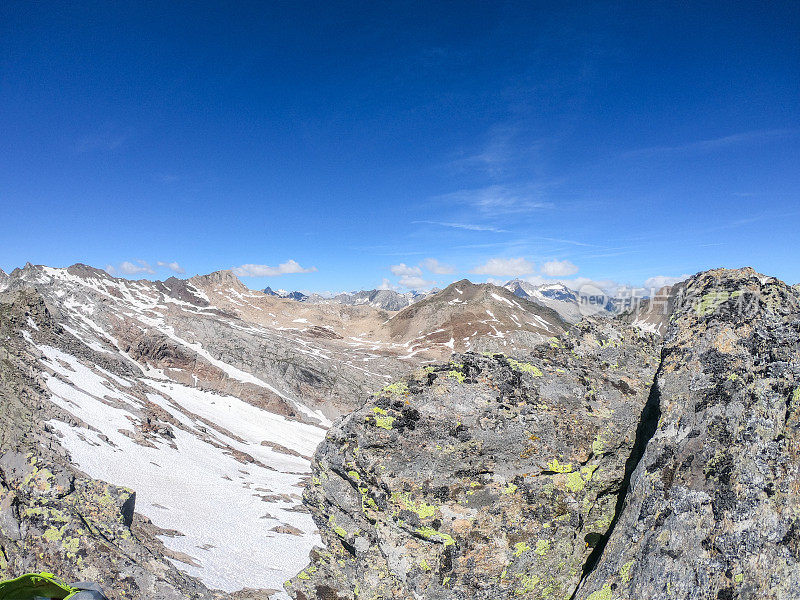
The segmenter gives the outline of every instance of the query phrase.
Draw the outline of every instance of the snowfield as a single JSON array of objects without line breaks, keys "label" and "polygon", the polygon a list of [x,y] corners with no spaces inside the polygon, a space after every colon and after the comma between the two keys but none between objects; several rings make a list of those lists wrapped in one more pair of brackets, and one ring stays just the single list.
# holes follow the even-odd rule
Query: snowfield
[{"label": "snowfield", "polygon": [[[137,383],[150,389],[142,399],[131,393],[135,383],[83,365],[78,359],[55,348],[40,345],[44,365],[54,372],[45,377],[53,402],[86,425],[77,427],[56,419],[49,422],[61,435],[61,441],[78,467],[92,477],[136,490],[136,511],[150,518],[155,525],[180,534],[160,536],[165,545],[183,560],[172,559],[179,568],[201,579],[208,586],[230,592],[246,587],[282,590],[282,583],[305,567],[309,550],[320,541],[310,516],[299,510],[304,478],[311,472],[308,458],[325,435],[325,429],[292,421],[233,398],[169,382],[144,379]],[[173,437],[148,437],[146,442],[136,441],[134,433],[148,402],[166,411],[180,424],[172,427]],[[234,457],[237,452],[251,456],[254,462],[242,462]],[[298,455],[276,450],[262,442],[277,444]],[[288,598],[281,590],[273,598]],[[278,533],[276,527],[293,533]]]}]

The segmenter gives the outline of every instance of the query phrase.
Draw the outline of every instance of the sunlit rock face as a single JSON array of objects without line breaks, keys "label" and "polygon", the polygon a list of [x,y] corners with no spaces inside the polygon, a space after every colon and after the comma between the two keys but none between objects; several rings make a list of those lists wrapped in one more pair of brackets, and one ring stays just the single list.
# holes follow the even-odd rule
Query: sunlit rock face
[{"label": "sunlit rock face", "polygon": [[800,596],[800,461],[800,313],[796,292],[779,280],[746,269],[709,271],[693,278],[678,289],[654,389],[660,409],[652,436],[633,476],[623,511],[598,564],[579,590],[578,599],[619,598],[796,598]]},{"label": "sunlit rock face", "polygon": [[[577,598],[583,600],[654,598],[800,598],[799,546],[800,311],[796,289],[749,269],[708,271],[664,291],[640,310],[611,321],[583,322],[548,345],[520,356],[465,354],[390,385],[333,428],[315,454],[313,480],[304,497],[326,545],[311,552],[311,563],[286,585],[294,598]],[[666,311],[650,310],[657,300]]]},{"label": "sunlit rock face", "polygon": [[610,528],[639,425],[658,362],[656,337],[632,327],[605,320],[581,325],[531,353],[514,358],[492,353],[455,355],[450,362],[418,370],[413,376],[393,383],[331,429],[315,455],[313,480],[303,498],[320,530],[326,547],[313,550],[311,564],[286,586],[294,598],[435,598],[568,597],[576,588],[589,557]]}]

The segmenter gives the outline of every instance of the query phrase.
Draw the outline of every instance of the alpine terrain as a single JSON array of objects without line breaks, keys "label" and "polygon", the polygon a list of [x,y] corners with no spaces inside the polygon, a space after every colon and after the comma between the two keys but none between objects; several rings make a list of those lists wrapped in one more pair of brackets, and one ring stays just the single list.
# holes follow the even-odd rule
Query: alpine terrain
[{"label": "alpine terrain", "polygon": [[0,578],[30,571],[56,572],[66,579],[98,581],[113,598],[465,599],[550,598],[597,600],[652,598],[800,598],[800,477],[797,424],[800,407],[800,297],[796,289],[750,269],[706,271],[660,292],[616,317],[611,310],[582,319],[564,318],[564,304],[581,302],[563,289],[525,290],[461,281],[395,311],[362,304],[300,301],[246,288],[230,271],[167,281],[125,280],[81,264],[61,269],[28,265],[0,278]]},{"label": "alpine terrain", "polygon": [[311,475],[310,459],[334,419],[359,407],[364,398],[417,367],[448,358],[454,349],[483,348],[515,352],[520,344],[541,343],[566,327],[557,314],[515,299],[504,289],[461,282],[411,314],[358,305],[303,303],[248,289],[228,270],[186,280],[130,281],[81,264],[65,269],[28,265],[0,278],[2,455],[0,462],[0,576],[35,570],[57,572],[64,578],[104,581],[112,594],[140,597],[210,597],[209,588],[230,594],[249,587],[283,595],[283,583],[302,569],[311,548],[321,542],[301,495]]}]

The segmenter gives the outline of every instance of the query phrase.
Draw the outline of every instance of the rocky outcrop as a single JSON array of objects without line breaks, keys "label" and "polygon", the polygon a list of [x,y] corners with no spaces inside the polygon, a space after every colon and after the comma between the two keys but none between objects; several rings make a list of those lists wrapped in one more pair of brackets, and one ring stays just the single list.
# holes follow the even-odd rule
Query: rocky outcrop
[{"label": "rocky outcrop", "polygon": [[296,600],[362,598],[573,598],[578,600],[800,598],[800,313],[798,293],[778,280],[743,269],[707,271],[661,294],[666,313],[649,309],[606,322],[583,323],[525,358],[466,354],[388,387],[331,429],[314,460],[314,478],[304,497],[326,545],[311,552],[311,564],[286,586]]},{"label": "rocky outcrop", "polygon": [[449,364],[421,369],[412,377],[389,386],[331,429],[315,456],[313,481],[304,496],[327,547],[313,551],[311,564],[286,586],[294,598],[431,598],[568,597],[576,587],[594,547],[603,539],[614,517],[617,495],[625,478],[626,460],[634,446],[641,414],[647,404],[658,359],[653,339],[630,328],[603,323],[582,325],[525,358],[474,354],[456,355]]},{"label": "rocky outcrop", "polygon": [[590,600],[605,598],[742,598],[783,599],[800,597],[800,462],[800,313],[797,295],[781,281],[745,269],[738,271],[716,270],[701,274],[679,288],[653,392],[658,398],[660,415],[652,415],[654,432],[632,477],[630,488],[613,533],[596,567],[583,584],[576,598]]},{"label": "rocky outcrop", "polygon": [[135,492],[92,479],[74,468],[48,422],[59,410],[46,399],[49,395],[39,373],[35,357],[18,332],[23,325],[33,323],[40,340],[69,335],[56,322],[41,297],[32,290],[0,294],[0,485],[0,579],[10,578],[25,572],[38,571],[56,572],[66,580],[93,580],[103,585],[111,598],[203,599],[220,597],[176,569],[167,558],[170,554],[156,536],[164,533],[135,511]]}]

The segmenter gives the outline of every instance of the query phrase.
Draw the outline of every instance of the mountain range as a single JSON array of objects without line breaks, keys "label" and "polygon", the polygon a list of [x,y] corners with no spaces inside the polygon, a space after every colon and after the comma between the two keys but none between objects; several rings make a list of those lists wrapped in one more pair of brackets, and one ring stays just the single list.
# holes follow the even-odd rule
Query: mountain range
[{"label": "mountain range", "polygon": [[78,263],[66,269],[27,265],[0,279],[0,577],[28,571],[57,572],[67,579],[99,581],[118,598],[297,598],[531,598],[738,597],[792,598],[800,577],[794,453],[800,320],[798,290],[748,269],[705,272],[661,291],[625,312],[617,300],[583,295],[563,286],[495,285],[458,281],[395,311],[364,303],[311,302],[249,289],[230,271],[167,281],[126,280]]},{"label": "mountain range", "polygon": [[[131,571],[131,589],[166,597],[204,586],[229,593],[246,588],[281,590],[283,582],[298,572],[318,537],[300,495],[310,475],[310,458],[332,421],[360,406],[363,398],[414,368],[469,350],[513,352],[563,332],[566,324],[552,311],[518,298],[504,288],[461,281],[400,311],[391,312],[365,304],[299,302],[246,288],[230,271],[167,281],[126,280],[80,263],[65,269],[28,265],[0,278],[0,305],[5,311],[0,353],[3,380],[3,498],[0,513],[0,535],[7,570],[57,570],[83,577],[73,545],[99,527],[116,550],[134,558],[117,567],[103,562],[109,576]],[[100,493],[111,495],[110,503],[120,507],[121,522],[108,515],[87,530],[83,520]],[[116,487],[77,496],[63,481],[103,481]],[[187,584],[184,575],[197,577],[197,584]],[[143,530],[132,538],[125,536],[138,527]],[[153,553],[166,557],[153,563]]]},{"label": "mountain range", "polygon": [[[621,299],[606,297],[603,293],[600,297],[574,290],[561,283],[555,283],[535,285],[520,279],[513,279],[502,286],[517,296],[554,310],[568,323],[576,323],[584,316],[589,314],[603,316],[617,314],[627,307]],[[308,294],[299,291],[275,290],[268,287],[262,291],[269,295],[301,302],[324,304],[366,305],[385,310],[397,311],[436,294],[442,290],[435,288],[427,292],[410,291],[403,293],[389,289],[379,289],[341,293],[328,297],[316,293]]]}]

